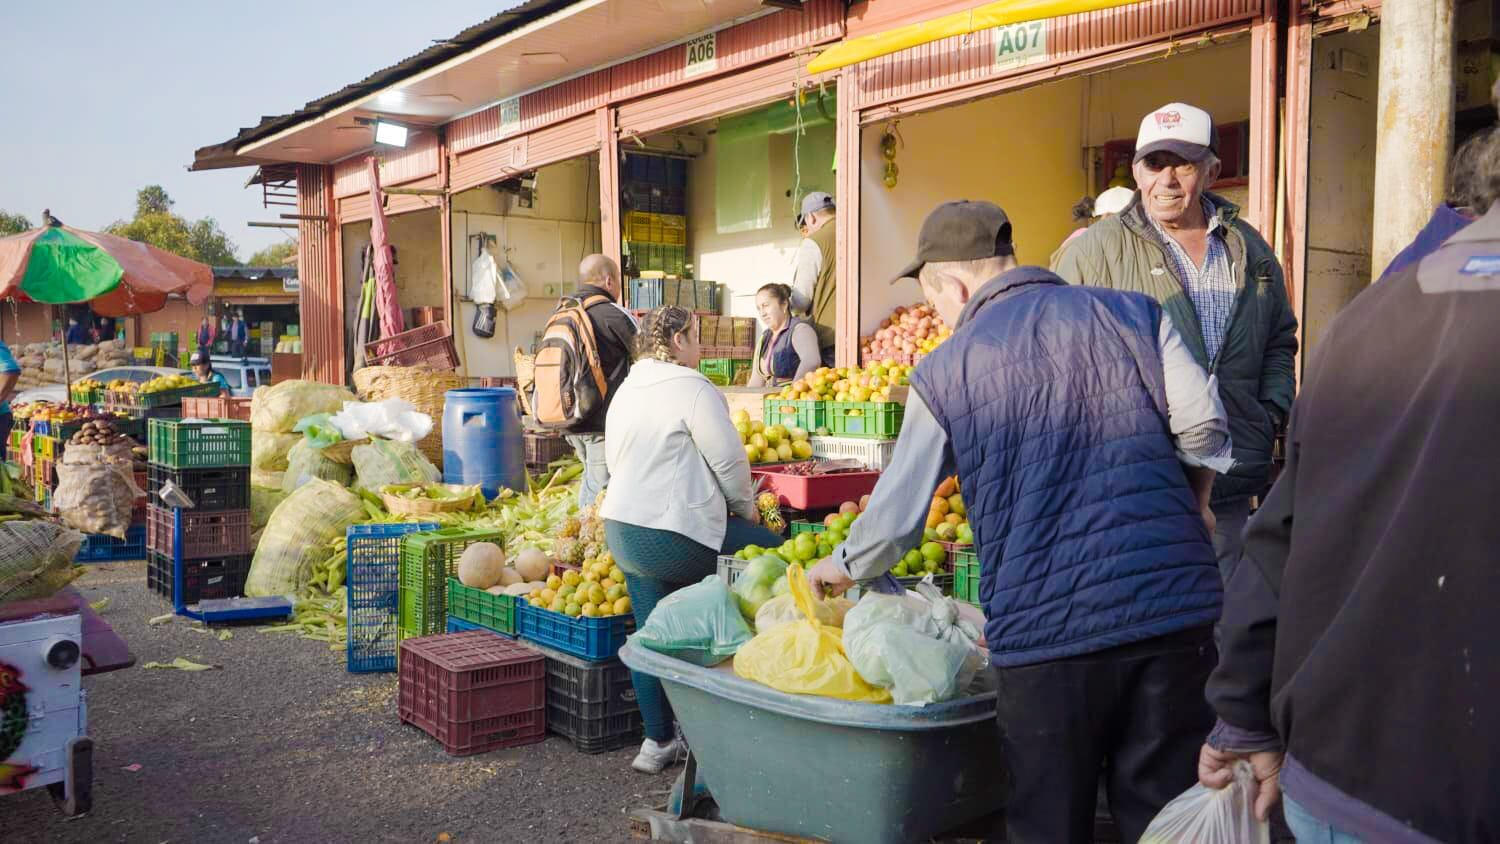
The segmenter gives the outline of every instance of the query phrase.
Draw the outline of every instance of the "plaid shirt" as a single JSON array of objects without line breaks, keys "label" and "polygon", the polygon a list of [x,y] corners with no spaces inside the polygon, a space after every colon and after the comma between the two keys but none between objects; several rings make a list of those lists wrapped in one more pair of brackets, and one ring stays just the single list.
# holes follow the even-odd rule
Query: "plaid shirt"
[{"label": "plaid shirt", "polygon": [[1202,200],[1203,212],[1208,222],[1207,252],[1202,266],[1197,266],[1184,248],[1147,214],[1156,233],[1175,265],[1177,274],[1198,315],[1209,362],[1213,364],[1223,344],[1237,289],[1224,237],[1225,231],[1210,202]]}]

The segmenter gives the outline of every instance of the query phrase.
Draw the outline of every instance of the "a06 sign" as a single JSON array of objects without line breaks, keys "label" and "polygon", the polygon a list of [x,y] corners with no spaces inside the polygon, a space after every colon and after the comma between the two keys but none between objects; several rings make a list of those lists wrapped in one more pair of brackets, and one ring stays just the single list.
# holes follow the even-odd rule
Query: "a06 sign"
[{"label": "a06 sign", "polygon": [[685,46],[685,75],[689,77],[717,70],[717,33],[711,33],[689,40]]}]

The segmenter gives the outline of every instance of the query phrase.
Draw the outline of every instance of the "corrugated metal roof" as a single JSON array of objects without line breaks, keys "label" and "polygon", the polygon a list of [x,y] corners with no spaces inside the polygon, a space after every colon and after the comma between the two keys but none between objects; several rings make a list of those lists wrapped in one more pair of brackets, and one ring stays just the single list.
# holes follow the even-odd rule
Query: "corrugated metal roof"
[{"label": "corrugated metal roof", "polygon": [[434,44],[421,52],[370,75],[359,82],[307,103],[303,108],[286,115],[266,116],[254,127],[242,128],[236,136],[224,142],[197,149],[191,170],[203,170],[261,163],[240,158],[236,152],[241,147],[307,120],[318,117],[346,104],[441,63],[528,24],[540,18],[581,2],[581,0],[527,0],[509,9]]},{"label": "corrugated metal roof", "polygon": [[298,277],[298,269],[289,267],[212,267],[215,279],[234,279],[257,280],[272,278],[285,279]]}]

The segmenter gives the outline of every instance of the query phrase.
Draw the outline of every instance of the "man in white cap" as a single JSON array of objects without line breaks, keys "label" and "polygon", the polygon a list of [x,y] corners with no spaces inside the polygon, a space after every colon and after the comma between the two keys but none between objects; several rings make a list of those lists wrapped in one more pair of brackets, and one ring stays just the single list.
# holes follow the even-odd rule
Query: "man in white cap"
[{"label": "man in white cap", "polygon": [[793,312],[809,316],[817,332],[824,365],[832,365],[832,355],[835,342],[836,300],[836,207],[833,197],[825,192],[813,192],[804,197],[796,223],[804,238],[796,254],[791,285],[791,304]]},{"label": "man in white cap", "polygon": [[1182,103],[1170,103],[1145,116],[1140,125],[1132,170],[1138,188],[1129,204],[1116,216],[1100,220],[1060,252],[1053,269],[1068,282],[1144,293],[1160,301],[1200,365],[1217,377],[1222,401],[1229,415],[1236,467],[1216,479],[1212,501],[1217,524],[1214,541],[1222,576],[1227,579],[1239,553],[1251,498],[1267,491],[1275,432],[1287,418],[1295,393],[1296,318],[1290,306],[1281,267],[1268,243],[1239,216],[1237,207],[1206,191],[1220,174],[1215,124],[1207,111]]}]

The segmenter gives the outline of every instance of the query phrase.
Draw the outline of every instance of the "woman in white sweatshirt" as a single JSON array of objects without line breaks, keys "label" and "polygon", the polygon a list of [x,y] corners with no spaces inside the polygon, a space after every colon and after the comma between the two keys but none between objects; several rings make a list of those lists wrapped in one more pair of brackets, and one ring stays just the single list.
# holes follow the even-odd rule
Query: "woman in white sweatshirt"
[{"label": "woman in white sweatshirt", "polygon": [[[606,455],[611,480],[599,514],[605,519],[607,544],[627,579],[637,625],[642,625],[658,602],[668,594],[715,573],[719,554],[732,554],[749,545],[776,546],[784,539],[759,525],[747,457],[723,396],[697,369],[699,347],[691,332],[691,313],[678,307],[662,307],[647,315],[637,337],[637,359],[612,401],[606,416]],[[633,673],[632,678],[645,724],[645,741],[632,766],[637,770],[654,774],[678,758],[682,749],[674,734],[672,713],[658,679]]]}]

